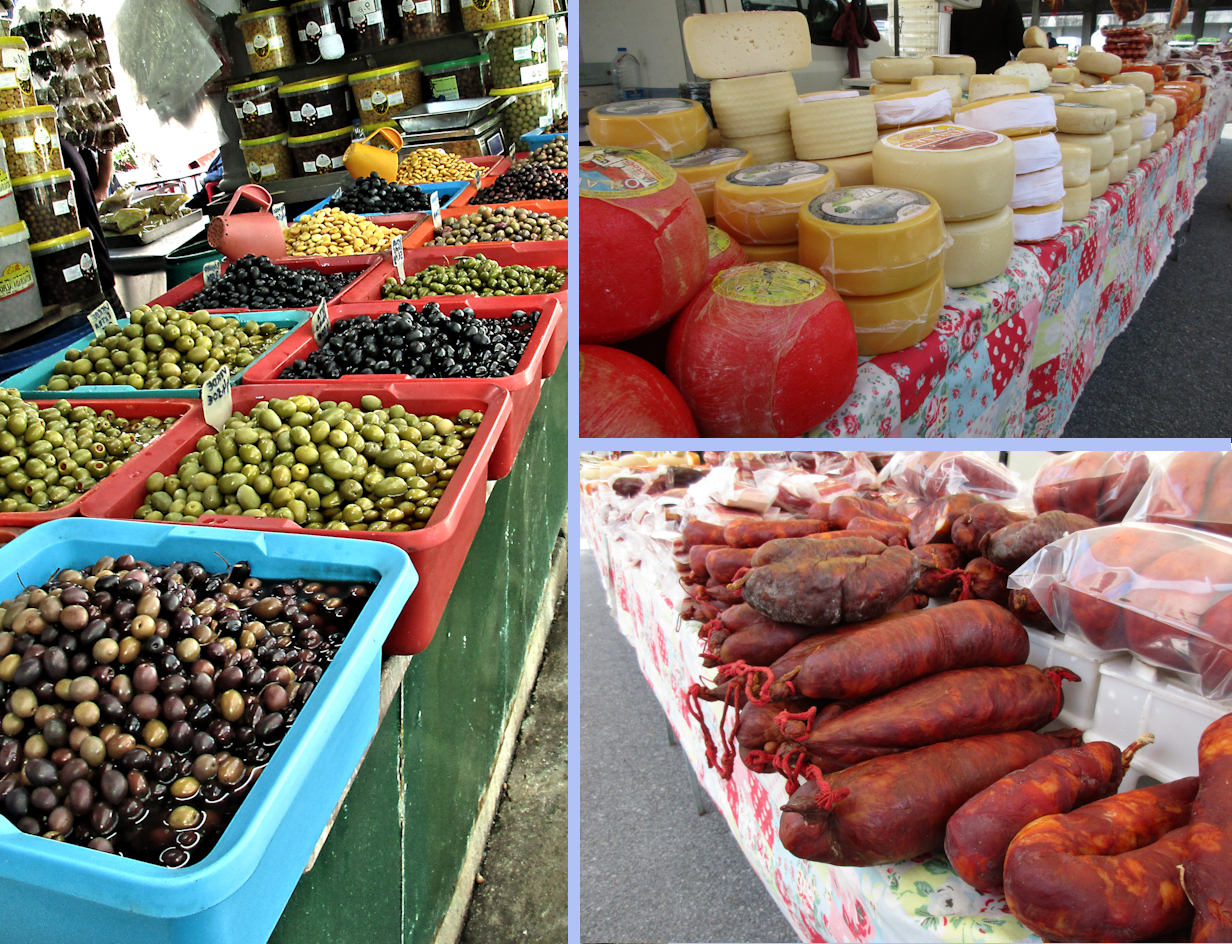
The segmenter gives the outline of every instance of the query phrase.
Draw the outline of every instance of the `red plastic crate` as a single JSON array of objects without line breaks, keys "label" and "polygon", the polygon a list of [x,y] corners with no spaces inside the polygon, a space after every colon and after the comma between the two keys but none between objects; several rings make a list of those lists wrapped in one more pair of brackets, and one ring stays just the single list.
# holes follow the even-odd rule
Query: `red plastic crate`
[{"label": "red plastic crate", "polygon": [[[484,513],[489,459],[512,410],[508,391],[484,380],[460,381],[447,387],[436,381],[399,381],[382,383],[371,380],[349,383],[304,381],[293,391],[270,387],[240,386],[232,390],[234,410],[248,412],[260,401],[284,395],[307,394],[322,400],[358,400],[365,395],[378,395],[386,406],[399,403],[418,413],[454,414],[463,409],[481,409],[486,416],[426,527],[418,531],[396,532],[339,531],[308,529],[286,519],[215,515],[201,516],[197,525],[300,534],[309,539],[318,535],[385,541],[408,552],[420,581],[386,641],[385,652],[392,654],[417,654],[429,645]],[[182,457],[193,450],[200,437],[213,433],[198,402],[175,430],[164,437],[86,495],[81,514],[92,518],[132,519],[146,495],[145,482],[153,472],[173,473]]]},{"label": "red plastic crate", "polygon": [[[550,297],[545,305],[538,306],[542,313],[515,372],[509,376],[481,379],[508,390],[512,398],[510,417],[494,448],[488,470],[489,478],[501,479],[510,472],[540,396],[543,357],[551,340],[562,328],[566,313],[558,300]],[[266,358],[250,367],[242,379],[246,383],[283,391],[277,395],[288,396],[298,392],[305,380],[278,380],[283,369],[295,360],[303,359],[318,349],[309,322],[278,343]],[[394,300],[337,306],[330,310],[330,323],[364,314],[374,318],[386,312],[396,311],[399,303]],[[508,317],[514,310],[528,308],[510,297],[479,298],[472,306],[478,316],[484,318]],[[352,384],[364,382],[369,378],[376,382],[389,383],[412,378],[398,374],[349,374],[337,380],[313,380],[329,389],[334,384]],[[443,378],[433,381],[448,386],[471,382],[461,378]]]},{"label": "red plastic crate", "polygon": [[[149,398],[118,400],[75,400],[68,397],[68,402],[73,406],[86,406],[100,414],[105,410],[111,410],[116,416],[125,418],[142,417],[185,417],[199,401],[187,399]],[[121,475],[138,461],[151,447],[172,437],[183,421],[177,421],[164,433],[135,456],[127,460],[121,469],[105,478],[92,488],[64,506],[40,512],[20,512],[0,513],[0,527],[31,527],[45,521],[84,514],[83,507],[86,499],[112,477]],[[53,406],[59,399],[40,399],[29,400],[41,410]]]},{"label": "red plastic crate", "polygon": [[[315,263],[351,260],[360,260],[367,264],[371,264],[380,259],[390,257],[390,249],[381,252],[339,256],[299,256],[273,260],[281,265],[296,261],[304,261]],[[367,218],[371,222],[393,229],[407,231],[413,230],[420,222],[419,213],[407,213],[390,215],[380,218]],[[469,192],[474,190],[473,183],[459,195],[459,201]]]},{"label": "red plastic crate", "polygon": [[465,160],[484,168],[484,177],[493,178],[499,176],[512,166],[512,162],[508,155],[487,155],[463,158]]},{"label": "red plastic crate", "polygon": [[[404,250],[415,248],[424,248],[425,244],[435,237],[435,229],[429,215],[404,238]],[[558,218],[568,218],[568,201],[534,201],[528,202],[506,204],[536,212],[547,212]],[[478,210],[478,206],[468,204],[464,206],[451,206],[441,211],[442,219],[454,219],[472,214]],[[507,240],[465,244],[480,250],[528,244]],[[460,249],[465,247],[438,246],[426,248],[453,249]],[[567,245],[567,240],[559,240],[563,243]],[[536,241],[534,245],[540,245],[541,241]]]},{"label": "red plastic crate", "polygon": [[[459,195],[458,199],[453,202],[452,207],[487,205],[471,203],[477,192],[473,186]],[[506,201],[499,205],[519,207],[529,207],[536,203],[541,203],[546,201]],[[496,176],[488,176],[481,180],[480,189],[485,189],[495,184]],[[553,169],[553,173],[567,176],[568,171],[563,169]]]},{"label": "red plastic crate", "polygon": [[[355,256],[333,257],[316,256],[312,257],[289,257],[270,260],[277,264],[298,269],[310,269],[326,274],[351,273],[361,273],[374,266],[379,258],[379,254],[365,254]],[[146,304],[152,306],[157,305],[176,308],[204,289],[204,276],[199,273]],[[227,308],[207,310],[219,314],[274,310],[278,309],[257,309]],[[221,270],[224,274],[231,265],[231,261],[224,258]],[[348,285],[329,301],[336,301],[350,286]]]}]

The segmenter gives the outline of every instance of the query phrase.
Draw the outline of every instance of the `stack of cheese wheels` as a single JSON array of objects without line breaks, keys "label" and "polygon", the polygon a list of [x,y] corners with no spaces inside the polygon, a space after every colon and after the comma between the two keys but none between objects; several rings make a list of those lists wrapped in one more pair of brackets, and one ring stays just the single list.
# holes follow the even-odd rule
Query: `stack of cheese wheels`
[{"label": "stack of cheese wheels", "polygon": [[1031,26],[1023,33],[1023,48],[1017,55],[1017,61],[1024,63],[1039,63],[1050,69],[1056,66],[1063,66],[1068,60],[1068,47],[1061,45],[1049,48],[1047,33],[1041,28],[1037,26]]},{"label": "stack of cheese wheels", "polygon": [[872,97],[879,135],[911,126],[947,121],[952,117],[953,103],[950,92],[945,89],[920,89]]},{"label": "stack of cheese wheels", "polygon": [[1120,182],[1124,175],[1115,179],[1112,166],[1115,156],[1115,144],[1112,133],[1116,127],[1117,115],[1115,110],[1105,106],[1074,103],[1061,103],[1056,106],[1058,130],[1057,139],[1059,143],[1084,146],[1090,151],[1090,186],[1092,199],[1102,196],[1110,183]]},{"label": "stack of cheese wheels", "polygon": [[749,151],[755,164],[795,160],[790,127],[790,112],[798,97],[791,71],[811,63],[811,42],[806,17],[795,11],[762,11],[694,15],[684,19],[683,32],[685,50],[695,74],[710,81],[711,104],[724,147]]},{"label": "stack of cheese wheels", "polygon": [[823,164],[805,161],[789,161],[749,166],[729,173],[716,182],[714,200],[716,225],[738,242],[750,261],[796,261],[798,257],[798,222],[801,208],[817,196],[835,188],[836,176]]},{"label": "stack of cheese wheels", "polygon": [[1051,69],[1051,77],[1053,82],[1059,84],[1074,84],[1079,82],[1080,75],[1079,70],[1074,67],[1066,66],[1059,66]]},{"label": "stack of cheese wheels", "polygon": [[1064,187],[1063,206],[1063,221],[1072,222],[1084,219],[1089,213],[1092,196],[1091,175],[1091,148],[1085,145],[1070,143],[1060,144],[1062,156],[1062,178]]},{"label": "stack of cheese wheels", "polygon": [[714,218],[714,192],[716,181],[735,170],[751,165],[753,161],[752,155],[744,149],[722,147],[705,149],[669,162],[679,175],[689,183],[701,203],[705,216],[709,219]]},{"label": "stack of cheese wheels", "polygon": [[976,63],[973,57],[965,55],[948,54],[930,56],[932,62],[934,75],[954,75],[959,77],[961,90],[965,92],[967,90],[970,77],[976,73]]},{"label": "stack of cheese wheels", "polygon": [[[1112,139],[1114,155],[1108,166],[1110,183],[1119,183],[1137,164],[1141,157],[1141,147],[1138,142],[1142,131],[1141,119],[1133,114],[1134,99],[1130,90],[1141,91],[1131,85],[1100,85],[1076,90],[1069,95],[1064,106],[1058,106],[1059,120],[1064,120],[1067,127],[1096,128],[1107,127],[1109,110],[1116,114],[1116,120],[1107,132]],[[1095,106],[1102,110],[1069,107],[1075,105]],[[1094,159],[1099,148],[1092,147]],[[1093,160],[1093,169],[1099,160]],[[1092,132],[1066,132],[1071,133],[1096,133]]]},{"label": "stack of cheese wheels", "polygon": [[857,96],[819,98],[812,96],[798,102],[791,108],[791,134],[797,159],[823,162],[836,174],[839,186],[872,183],[872,149],[878,135],[877,120],[873,97]]},{"label": "stack of cheese wheels", "polygon": [[894,352],[915,345],[933,331],[945,298],[943,263],[948,242],[940,208],[936,200],[919,190],[871,185],[836,189],[818,196],[799,210],[800,264],[822,274],[841,295],[853,319],[859,353],[866,356]]},{"label": "stack of cheese wheels", "polygon": [[967,93],[967,104],[986,99],[1003,97],[1020,94],[1030,93],[1030,81],[1024,76],[977,74],[970,77]]},{"label": "stack of cheese wheels", "polygon": [[963,91],[961,81],[963,76],[957,75],[934,74],[925,76],[917,76],[912,79],[910,85],[912,91],[925,92],[929,91],[944,90],[950,94],[952,107],[957,107],[961,104]]},{"label": "stack of cheese wheels", "polygon": [[1016,175],[1012,194],[1008,204],[1013,212],[1015,239],[1019,241],[1033,241],[1057,235],[1064,220],[1063,201],[1065,196],[1064,173],[1061,153],[1053,132],[1056,126],[1056,104],[1050,95],[1022,92],[974,98],[988,89],[998,90],[1003,82],[1030,83],[1028,76],[1007,74],[991,76],[974,76],[971,83],[972,100],[955,111],[955,123],[1006,135],[1014,142]]},{"label": "stack of cheese wheels", "polygon": [[670,160],[694,153],[705,148],[709,131],[709,119],[702,105],[694,101],[671,97],[613,102],[592,108],[588,114],[590,141],[597,146],[645,150],[664,160]]},{"label": "stack of cheese wheels", "polygon": [[943,276],[949,287],[964,287],[981,283],[1002,274],[1008,264],[1015,236],[1014,213],[1008,208],[1015,189],[1016,157],[1014,141],[1001,134],[948,123],[902,130],[881,138],[873,149],[874,179],[876,185],[926,193],[938,204],[951,244],[943,259]]}]

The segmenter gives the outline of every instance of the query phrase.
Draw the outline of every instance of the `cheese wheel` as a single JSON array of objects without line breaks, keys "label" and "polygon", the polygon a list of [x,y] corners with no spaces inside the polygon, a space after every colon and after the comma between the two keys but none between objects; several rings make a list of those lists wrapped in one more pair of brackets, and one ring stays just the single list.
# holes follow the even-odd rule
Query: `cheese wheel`
[{"label": "cheese wheel", "polygon": [[1050,68],[1041,63],[1033,62],[1011,62],[996,70],[996,75],[1003,76],[1017,76],[1027,78],[1029,91],[1033,92],[1044,91],[1051,83]]},{"label": "cheese wheel", "polygon": [[1108,168],[1091,171],[1089,182],[1091,190],[1091,199],[1095,199],[1103,195],[1106,191],[1110,182],[1110,176]]},{"label": "cheese wheel", "polygon": [[1058,66],[1053,68],[1051,73],[1053,82],[1067,84],[1077,82],[1080,74],[1077,68],[1066,66]]},{"label": "cheese wheel", "polygon": [[1157,115],[1152,111],[1144,110],[1132,117],[1141,121],[1142,125],[1142,131],[1139,136],[1140,140],[1148,139],[1153,136],[1157,128]]},{"label": "cheese wheel", "polygon": [[1048,38],[1046,32],[1038,26],[1031,26],[1026,29],[1023,36],[1023,43],[1024,47],[1029,47],[1048,48]]},{"label": "cheese wheel", "polygon": [[952,107],[956,107],[961,103],[962,93],[960,77],[956,75],[933,75],[929,76],[918,76],[912,79],[911,88],[918,91],[924,91],[945,90],[950,94]]},{"label": "cheese wheel", "polygon": [[929,57],[933,65],[933,73],[945,75],[963,75],[970,76],[976,73],[977,67],[975,59],[969,55],[949,54],[940,54]]},{"label": "cheese wheel", "polygon": [[972,219],[989,216],[1008,204],[1014,190],[1015,152],[1012,140],[1000,134],[948,124],[938,124],[894,133],[878,140],[873,149],[873,174],[876,185],[918,190],[929,194],[939,203],[945,221]]},{"label": "cheese wheel", "polygon": [[858,98],[860,94],[858,90],[853,89],[851,90],[831,90],[808,93],[798,96],[798,102],[819,101],[840,98]]},{"label": "cheese wheel", "polygon": [[928,58],[900,57],[881,57],[873,60],[871,64],[871,73],[873,78],[879,82],[909,82],[913,77],[933,74],[934,70],[932,60]]},{"label": "cheese wheel", "polygon": [[1173,121],[1170,120],[1165,122],[1163,126],[1166,133],[1166,140],[1169,141],[1175,136],[1175,129]]},{"label": "cheese wheel", "polygon": [[1089,180],[1091,171],[1091,149],[1085,145],[1068,143],[1061,144],[1064,187],[1076,187]]},{"label": "cheese wheel", "polygon": [[1013,209],[1051,205],[1064,196],[1063,170],[1061,164],[1057,166],[1033,173],[1016,176],[1014,193],[1008,205]]},{"label": "cheese wheel", "polygon": [[871,186],[834,189],[813,199],[799,210],[799,263],[822,274],[843,295],[869,296],[890,294],[918,286],[941,271],[946,242],[945,228],[938,203],[927,194],[915,190]]},{"label": "cheese wheel", "polygon": [[1128,87],[1101,85],[1072,92],[1068,97],[1068,101],[1077,103],[1099,105],[1113,108],[1117,113],[1119,119],[1126,119],[1133,113],[1132,100]]},{"label": "cheese wheel", "polygon": [[879,296],[843,296],[854,325],[859,354],[865,356],[896,352],[917,344],[932,332],[945,302],[946,287],[943,272],[938,272],[934,277],[920,285],[900,292]]},{"label": "cheese wheel", "polygon": [[789,72],[776,72],[767,74],[715,80],[710,83],[711,104],[716,124],[725,137],[746,137],[788,131],[790,127],[790,109],[798,100],[793,75]]},{"label": "cheese wheel", "polygon": [[1163,147],[1167,140],[1167,133],[1161,124],[1160,127],[1152,137],[1151,142],[1152,154]]},{"label": "cheese wheel", "polygon": [[706,79],[734,78],[804,68],[812,62],[812,48],[808,22],[803,14],[795,11],[757,11],[693,15],[685,18],[682,29],[685,51],[695,74]]},{"label": "cheese wheel", "polygon": [[1092,171],[1105,168],[1112,162],[1115,150],[1111,134],[1070,135],[1057,133],[1056,137],[1059,144],[1085,145],[1090,151],[1091,155],[1090,162]]},{"label": "cheese wheel", "polygon": [[1131,138],[1131,143],[1139,141],[1143,138],[1143,120],[1141,116],[1136,115],[1132,115],[1125,119],[1130,128]]},{"label": "cheese wheel", "polygon": [[711,225],[707,227],[709,259],[706,271],[706,280],[710,281],[721,271],[735,266],[747,264],[748,258],[742,247],[727,234],[716,226]]},{"label": "cheese wheel", "polygon": [[1055,104],[1049,96],[1037,94],[1021,94],[981,100],[962,106],[955,111],[955,124],[996,132],[1010,136],[1021,135],[1030,135],[1053,130],[1056,126]]},{"label": "cheese wheel", "polygon": [[950,93],[944,90],[932,90],[928,91],[911,91],[873,100],[878,128],[905,126],[948,119],[952,115],[953,108]]},{"label": "cheese wheel", "polygon": [[1111,76],[1120,73],[1122,66],[1122,59],[1115,54],[1097,51],[1091,47],[1083,46],[1076,59],[1077,68],[1087,73],[1105,76]]},{"label": "cheese wheel", "polygon": [[717,225],[743,244],[781,244],[798,242],[797,225],[801,206],[820,194],[833,189],[836,176],[823,165],[805,161],[792,161],[748,166],[734,171],[715,182],[715,217]]},{"label": "cheese wheel", "polygon": [[1055,54],[1054,67],[1068,67],[1069,63],[1068,58],[1068,48],[1064,44],[1060,44],[1052,49]]},{"label": "cheese wheel", "polygon": [[1047,69],[1051,69],[1055,63],[1055,56],[1052,50],[1048,48],[1027,47],[1019,51],[1015,61],[1024,64],[1043,64]]},{"label": "cheese wheel", "polygon": [[716,181],[730,172],[751,165],[753,161],[752,155],[746,150],[735,148],[718,148],[704,150],[669,162],[679,175],[688,182],[699,199],[706,217],[713,218],[714,214],[713,194]]},{"label": "cheese wheel", "polygon": [[1126,177],[1129,168],[1127,152],[1123,152],[1116,154],[1108,166],[1109,176],[1109,185],[1119,183]]},{"label": "cheese wheel", "polygon": [[984,283],[1002,274],[1008,266],[1014,245],[1014,214],[1008,206],[991,216],[967,221],[946,222],[945,226],[952,243],[945,253],[944,274],[947,286],[954,288],[962,288]]},{"label": "cheese wheel", "polygon": [[709,119],[702,105],[695,101],[671,98],[655,98],[612,102],[590,109],[588,115],[590,139],[595,146],[646,150],[665,161],[699,151],[705,147],[709,130]]},{"label": "cheese wheel", "polygon": [[1168,96],[1161,95],[1155,96],[1153,104],[1159,106],[1162,110],[1162,118],[1166,121],[1170,121],[1175,117],[1177,110],[1177,105],[1176,100]]},{"label": "cheese wheel", "polygon": [[793,137],[790,131],[765,135],[722,139],[722,146],[726,148],[736,148],[748,151],[754,163],[769,163],[794,160],[796,156],[793,145]]},{"label": "cheese wheel", "polygon": [[971,77],[968,89],[968,102],[972,103],[980,100],[1026,93],[1030,91],[1030,81],[1024,76],[1006,76],[978,74]]},{"label": "cheese wheel", "polygon": [[784,244],[739,244],[749,263],[779,262],[798,263],[798,242]]},{"label": "cheese wheel", "polygon": [[1066,102],[1056,105],[1057,128],[1060,132],[1070,134],[1092,134],[1112,131],[1118,119],[1116,109],[1105,106]]},{"label": "cheese wheel", "polygon": [[872,155],[871,151],[864,154],[825,159],[824,165],[836,174],[836,186],[844,187],[873,184],[873,166]]},{"label": "cheese wheel", "polygon": [[1123,71],[1117,75],[1110,77],[1109,82],[1115,84],[1130,84],[1135,85],[1148,95],[1153,93],[1155,85],[1155,79],[1150,73],[1138,71]]},{"label": "cheese wheel", "polygon": [[1112,88],[1118,88],[1126,91],[1130,94],[1131,113],[1137,113],[1144,109],[1146,104],[1146,93],[1136,85],[1132,84],[1118,84],[1109,82],[1093,87],[1097,89]]},{"label": "cheese wheel", "polygon": [[893,83],[876,83],[870,87],[870,94],[875,98],[911,90],[911,83],[907,82],[897,82]]},{"label": "cheese wheel", "polygon": [[1127,153],[1129,161],[1130,171],[1134,170],[1143,158],[1142,147],[1140,142],[1135,142],[1127,149]]},{"label": "cheese wheel", "polygon": [[1027,174],[1053,167],[1061,163],[1061,152],[1057,136],[1051,133],[1013,138],[1015,148],[1016,170],[1017,175]]},{"label": "cheese wheel", "polygon": [[1080,71],[1078,81],[1083,87],[1090,87],[1104,83],[1104,77]]},{"label": "cheese wheel", "polygon": [[1134,140],[1133,129],[1130,123],[1124,120],[1118,120],[1113,127],[1110,133],[1114,146],[1114,152],[1118,153],[1127,150]]},{"label": "cheese wheel", "polygon": [[1015,242],[1033,242],[1049,239],[1059,234],[1063,225],[1063,202],[1059,201],[1044,207],[1033,207],[1013,210],[1013,219]]},{"label": "cheese wheel", "polygon": [[1091,186],[1089,180],[1079,185],[1065,188],[1063,203],[1063,222],[1074,222],[1085,219],[1090,212],[1091,196]]},{"label": "cheese wheel", "polygon": [[871,152],[877,137],[877,122],[874,100],[866,95],[857,98],[798,103],[791,108],[791,134],[797,156],[803,159],[822,160]]},{"label": "cheese wheel", "polygon": [[1068,93],[1072,90],[1072,86],[1064,84],[1052,84],[1042,92],[1049,95],[1053,99],[1054,103],[1063,103]]},{"label": "cheese wheel", "polygon": [[1160,127],[1165,121],[1169,120],[1166,107],[1163,99],[1154,99],[1148,104],[1147,109],[1153,112],[1157,117],[1157,123]]},{"label": "cheese wheel", "polygon": [[1141,61],[1129,61],[1123,63],[1122,69],[1128,71],[1142,72],[1151,76],[1156,84],[1164,81],[1164,71],[1162,66],[1152,63]]}]

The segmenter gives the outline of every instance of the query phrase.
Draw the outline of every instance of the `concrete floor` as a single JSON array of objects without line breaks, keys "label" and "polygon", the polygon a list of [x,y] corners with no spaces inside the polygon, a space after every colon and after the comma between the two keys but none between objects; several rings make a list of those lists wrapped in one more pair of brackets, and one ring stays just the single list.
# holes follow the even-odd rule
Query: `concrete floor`
[{"label": "concrete floor", "polygon": [[568,599],[562,593],[548,637],[541,667],[522,726],[505,790],[488,841],[480,873],[484,881],[475,887],[460,944],[508,944],[531,941],[546,944],[566,944],[568,924],[567,798],[568,708]]}]

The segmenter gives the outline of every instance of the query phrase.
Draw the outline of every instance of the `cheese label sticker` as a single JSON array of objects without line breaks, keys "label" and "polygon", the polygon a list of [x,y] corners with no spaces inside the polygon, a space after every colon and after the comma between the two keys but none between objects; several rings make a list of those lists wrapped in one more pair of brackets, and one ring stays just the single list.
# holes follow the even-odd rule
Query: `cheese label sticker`
[{"label": "cheese label sticker", "polygon": [[745,186],[760,187],[779,186],[821,178],[828,174],[828,169],[817,163],[805,161],[786,161],[757,165],[731,172],[725,177],[728,182]]},{"label": "cheese label sticker", "polygon": [[709,257],[713,259],[731,246],[731,239],[726,232],[714,226],[708,226],[708,241]]},{"label": "cheese label sticker", "polygon": [[678,99],[643,99],[615,102],[600,106],[595,111],[602,115],[625,116],[631,117],[667,114],[691,109],[697,103]]},{"label": "cheese label sticker", "polygon": [[675,168],[691,168],[709,166],[736,161],[745,156],[748,152],[740,148],[725,147],[721,148],[706,149],[671,161],[670,165]]},{"label": "cheese label sticker", "polygon": [[108,326],[117,324],[116,315],[109,302],[105,301],[87,315],[88,321],[96,337],[102,337]]},{"label": "cheese label sticker", "polygon": [[775,307],[799,304],[819,296],[826,290],[827,284],[818,273],[793,263],[779,262],[766,262],[725,270],[717,275],[712,284],[712,291],[721,297],[754,305]]},{"label": "cheese label sticker", "polygon": [[330,334],[330,322],[327,309],[327,300],[323,297],[314,312],[311,321],[311,328],[314,341],[318,347],[322,346]]},{"label": "cheese label sticker", "polygon": [[222,366],[201,385],[201,398],[205,420],[217,430],[221,431],[233,412],[230,372],[226,366]]},{"label": "cheese label sticker", "polygon": [[925,194],[913,190],[872,186],[860,186],[833,190],[815,198],[809,205],[809,211],[814,217],[829,222],[851,225],[888,225],[908,221],[925,213],[932,205]]},{"label": "cheese label sticker", "polygon": [[997,144],[1004,137],[998,133],[949,124],[937,124],[919,128],[907,129],[893,133],[881,139],[880,143],[887,146],[907,150],[950,151],[972,150]]},{"label": "cheese label sticker", "polygon": [[676,171],[661,159],[645,151],[616,148],[582,147],[579,151],[579,174],[582,196],[615,199],[644,196],[658,192],[670,186],[677,178]]},{"label": "cheese label sticker", "polygon": [[205,263],[202,270],[204,285],[208,287],[218,281],[221,276],[221,272],[222,260],[212,260]]}]

